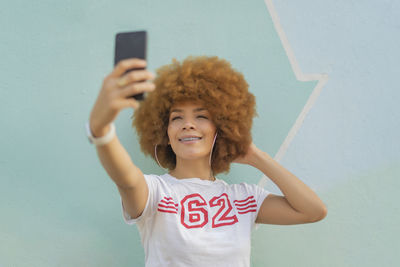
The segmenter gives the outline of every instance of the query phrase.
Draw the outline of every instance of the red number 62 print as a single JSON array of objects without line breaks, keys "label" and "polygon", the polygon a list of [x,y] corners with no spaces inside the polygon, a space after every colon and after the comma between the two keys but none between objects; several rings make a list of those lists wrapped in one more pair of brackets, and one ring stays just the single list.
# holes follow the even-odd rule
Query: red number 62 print
[{"label": "red number 62 print", "polygon": [[[181,224],[187,228],[200,228],[208,223],[208,212],[206,208],[207,203],[201,195],[197,193],[188,195],[181,200]],[[209,202],[209,207],[219,207],[217,213],[213,216],[212,221],[212,227],[214,228],[222,226],[235,224],[238,220],[236,215],[228,216],[232,209],[232,206],[227,195],[224,193],[217,197],[212,198]],[[189,216],[185,216],[186,213]]]}]

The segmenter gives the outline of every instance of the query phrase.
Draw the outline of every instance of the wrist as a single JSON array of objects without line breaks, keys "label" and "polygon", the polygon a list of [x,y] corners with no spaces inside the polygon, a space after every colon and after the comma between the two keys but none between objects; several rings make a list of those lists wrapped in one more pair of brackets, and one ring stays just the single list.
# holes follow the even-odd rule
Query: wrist
[{"label": "wrist", "polygon": [[256,149],[252,155],[251,158],[251,163],[250,165],[258,169],[262,166],[267,162],[273,160],[273,158],[267,153],[259,149]]},{"label": "wrist", "polygon": [[99,138],[105,136],[110,130],[110,125],[104,126],[106,127],[99,128],[93,127],[91,124],[90,127],[93,137]]},{"label": "wrist", "polygon": [[101,146],[109,143],[115,138],[116,134],[114,122],[104,127],[97,129],[94,127],[95,132],[91,129],[91,125],[88,121],[86,124],[86,133],[90,143],[91,143],[97,146]]}]

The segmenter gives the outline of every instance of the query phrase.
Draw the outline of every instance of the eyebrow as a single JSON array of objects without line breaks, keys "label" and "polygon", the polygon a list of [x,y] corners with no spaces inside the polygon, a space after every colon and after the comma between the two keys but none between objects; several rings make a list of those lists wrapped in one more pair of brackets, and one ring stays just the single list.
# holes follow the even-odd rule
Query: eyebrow
[{"label": "eyebrow", "polygon": [[[177,112],[183,112],[183,110],[181,109],[174,109],[170,111],[172,112],[170,113]],[[205,110],[207,109],[203,108],[197,108],[193,110],[195,111],[193,112],[197,112]]]}]

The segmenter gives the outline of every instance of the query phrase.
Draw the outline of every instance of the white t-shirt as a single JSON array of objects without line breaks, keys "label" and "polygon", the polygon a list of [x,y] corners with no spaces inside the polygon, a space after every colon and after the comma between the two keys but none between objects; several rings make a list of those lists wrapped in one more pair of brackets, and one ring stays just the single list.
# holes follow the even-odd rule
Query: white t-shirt
[{"label": "white t-shirt", "polygon": [[269,192],[254,184],[243,183],[230,185],[222,180],[210,181],[197,178],[178,179],[168,174],[160,175],[144,175],[149,191],[147,202],[143,213],[137,219],[132,219],[122,206],[124,221],[130,225],[136,223],[141,236],[141,240],[145,253],[146,267],[161,266],[171,266],[175,267],[186,266],[194,267],[199,266],[227,266],[231,267],[240,266],[250,266],[250,247],[251,235],[260,206]]}]

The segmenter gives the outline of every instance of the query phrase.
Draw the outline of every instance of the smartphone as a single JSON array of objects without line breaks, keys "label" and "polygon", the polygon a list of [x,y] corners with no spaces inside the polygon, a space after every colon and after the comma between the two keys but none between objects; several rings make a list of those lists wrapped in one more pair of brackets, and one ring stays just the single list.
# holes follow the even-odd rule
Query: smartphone
[{"label": "smartphone", "polygon": [[[124,59],[133,58],[138,58],[146,60],[147,33],[146,31],[135,31],[133,32],[121,32],[116,34],[115,43],[115,49],[114,66],[120,61]],[[142,93],[131,96],[137,100],[143,100],[145,94]],[[146,68],[138,68],[135,70],[142,70]],[[130,69],[125,73],[131,71],[136,69]]]}]

